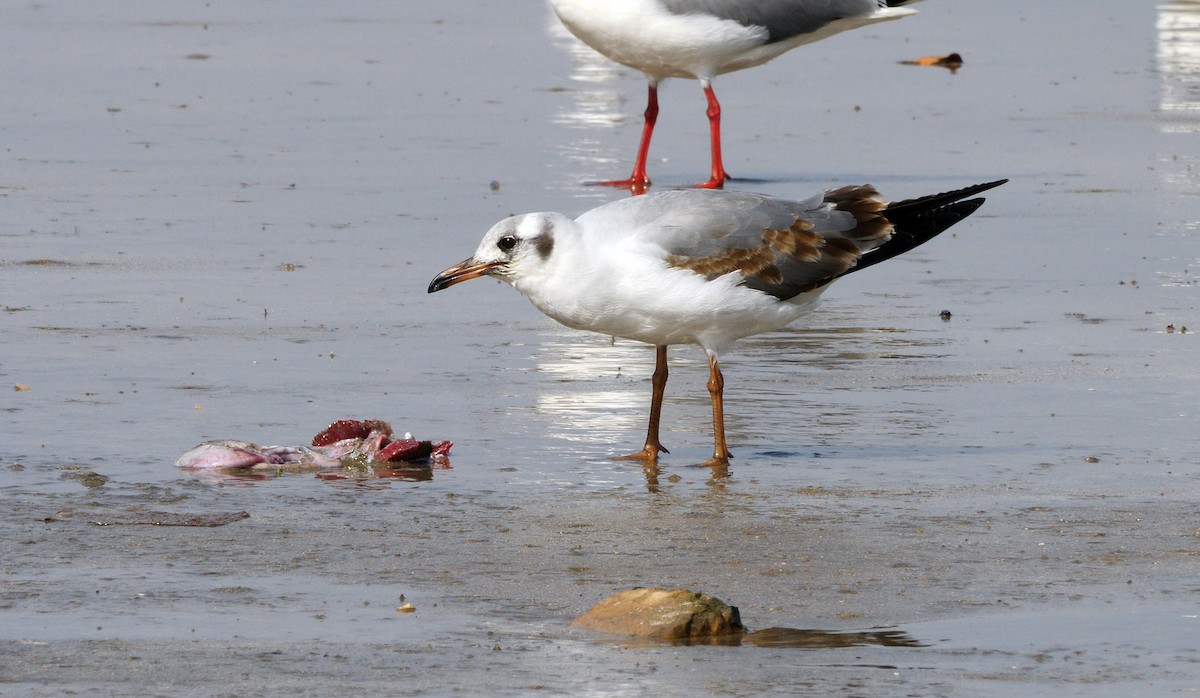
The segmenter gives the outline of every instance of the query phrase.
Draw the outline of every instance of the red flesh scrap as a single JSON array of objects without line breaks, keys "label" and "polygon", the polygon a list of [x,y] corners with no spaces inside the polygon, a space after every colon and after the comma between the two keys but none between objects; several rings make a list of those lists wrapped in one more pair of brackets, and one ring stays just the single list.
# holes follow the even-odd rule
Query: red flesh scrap
[{"label": "red flesh scrap", "polygon": [[419,461],[427,458],[447,455],[453,444],[449,440],[435,443],[408,438],[404,439],[391,440],[392,428],[383,420],[337,420],[313,439],[312,447],[328,446],[347,439],[365,439],[373,432],[382,432],[385,436],[382,440],[381,447],[372,458],[373,462]]},{"label": "red flesh scrap", "polygon": [[388,443],[376,453],[372,460],[376,462],[403,461],[419,460],[430,456],[433,449],[430,441],[418,441],[414,439],[400,439]]},{"label": "red flesh scrap", "polygon": [[448,441],[442,441],[435,443],[428,441],[418,441],[414,439],[401,439],[387,444],[371,459],[376,462],[420,461],[429,458],[445,458],[454,443]]},{"label": "red flesh scrap", "polygon": [[372,430],[379,430],[389,436],[393,433],[390,425],[380,420],[340,420],[333,423],[314,438],[311,445],[315,447],[326,446],[345,439],[355,438],[360,439],[366,438]]},{"label": "red flesh scrap", "polygon": [[435,443],[428,441],[418,441],[414,439],[401,439],[387,444],[371,459],[375,462],[419,461],[429,458],[445,458],[454,443],[448,441],[442,441]]}]

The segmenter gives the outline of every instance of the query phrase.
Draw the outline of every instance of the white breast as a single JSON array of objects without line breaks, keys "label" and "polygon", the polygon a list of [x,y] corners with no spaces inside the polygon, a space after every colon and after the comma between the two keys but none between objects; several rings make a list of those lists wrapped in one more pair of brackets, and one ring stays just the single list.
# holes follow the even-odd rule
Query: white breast
[{"label": "white breast", "polygon": [[[724,67],[765,44],[768,34],[764,29],[746,27],[736,22],[703,15],[675,15],[665,10],[654,0],[552,0],[553,7],[563,24],[579,39],[610,59],[645,73],[652,81],[670,77],[709,78],[726,71]],[[774,56],[788,49],[781,46]],[[758,61],[764,62],[774,55]]]},{"label": "white breast", "polygon": [[806,314],[820,294],[819,290],[785,301],[741,285],[741,276],[735,273],[710,281],[690,270],[667,267],[662,249],[631,236],[608,236],[597,230],[578,230],[579,236],[559,236],[551,263],[539,273],[513,283],[544,314],[569,327],[660,345],[693,343],[720,352],[740,338],[781,328]]}]

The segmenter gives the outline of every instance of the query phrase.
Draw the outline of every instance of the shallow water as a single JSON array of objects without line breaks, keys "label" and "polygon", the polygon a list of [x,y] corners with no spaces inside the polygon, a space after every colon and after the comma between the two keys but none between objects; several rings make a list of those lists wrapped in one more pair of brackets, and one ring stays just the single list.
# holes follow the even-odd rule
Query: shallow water
[{"label": "shallow water", "polygon": [[[803,326],[743,341],[723,361],[733,464],[725,474],[698,465],[711,449],[705,365],[699,350],[673,347],[662,437],[671,451],[655,473],[609,457],[641,444],[654,354],[646,347],[556,327],[510,289],[485,279],[427,296],[429,278],[467,255],[495,219],[531,209],[576,213],[621,195],[578,183],[626,174],[640,128],[644,81],[579,49],[541,4],[369,2],[279,9],[266,3],[29,5],[8,11],[0,35],[18,61],[0,75],[5,168],[0,181],[0,379],[6,386],[0,435],[0,694],[282,695],[367,694],[890,694],[953,695],[1191,693],[1200,689],[1197,387],[1200,70],[1200,4],[926,1],[916,18],[857,31],[794,52],[765,67],[719,78],[732,186],[786,196],[866,180],[897,199],[1010,176],[975,216],[926,248],[838,283]],[[450,467],[423,479],[320,479],[308,473],[212,481],[175,470],[177,455],[214,437],[301,444],[335,418],[378,417],[420,438],[455,440]],[[569,620],[615,590],[649,585],[695,587],[738,605],[746,625],[834,631],[896,630],[920,647],[637,647],[566,631]],[[650,169],[657,188],[684,185],[706,175],[704,104],[694,83],[677,80],[665,89]],[[241,512],[250,516],[215,528],[128,524],[161,513],[192,515]],[[957,74],[896,62],[953,50],[966,60]]]}]

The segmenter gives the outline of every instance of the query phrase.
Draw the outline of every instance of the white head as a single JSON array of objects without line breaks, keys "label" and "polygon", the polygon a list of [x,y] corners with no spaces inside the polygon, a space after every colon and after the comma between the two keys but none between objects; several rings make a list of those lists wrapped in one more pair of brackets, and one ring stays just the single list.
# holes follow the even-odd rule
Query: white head
[{"label": "white head", "polygon": [[496,224],[486,233],[473,256],[439,273],[428,286],[428,293],[439,291],[466,280],[486,275],[501,279],[519,288],[522,280],[538,275],[547,265],[554,252],[556,234],[568,230],[576,223],[562,214],[546,212],[525,214],[508,218]]}]

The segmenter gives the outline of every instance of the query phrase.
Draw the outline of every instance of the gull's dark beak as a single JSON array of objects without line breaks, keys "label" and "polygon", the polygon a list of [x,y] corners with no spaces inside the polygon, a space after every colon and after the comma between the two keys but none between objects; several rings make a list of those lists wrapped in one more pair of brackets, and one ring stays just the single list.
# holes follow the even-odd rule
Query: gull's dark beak
[{"label": "gull's dark beak", "polygon": [[473,258],[469,258],[443,271],[433,278],[428,288],[428,293],[433,293],[442,290],[458,283],[472,279],[486,274],[500,262],[477,263]]}]

